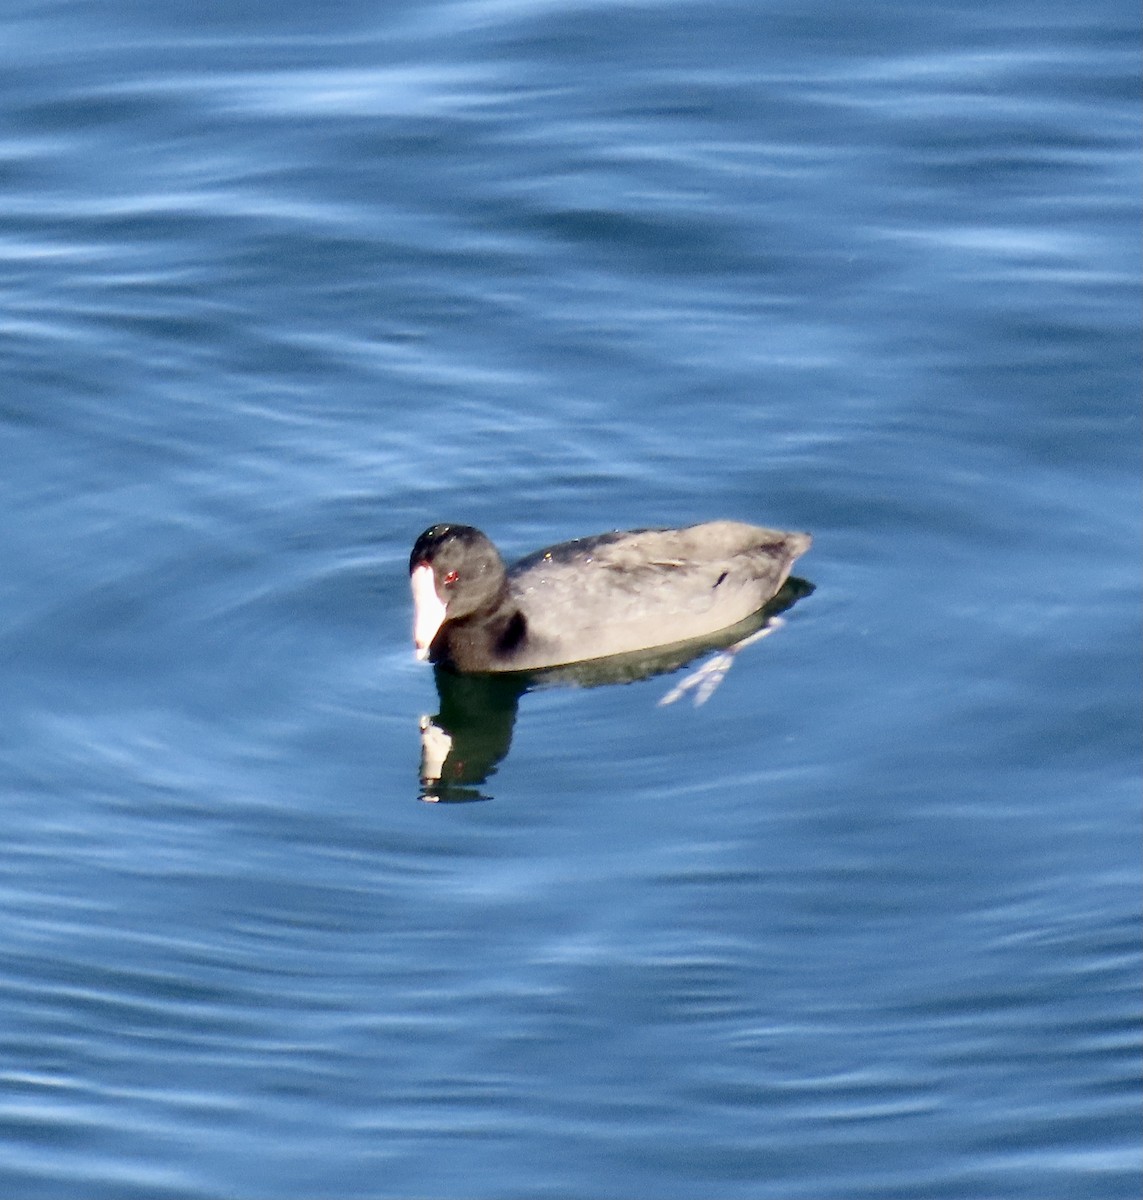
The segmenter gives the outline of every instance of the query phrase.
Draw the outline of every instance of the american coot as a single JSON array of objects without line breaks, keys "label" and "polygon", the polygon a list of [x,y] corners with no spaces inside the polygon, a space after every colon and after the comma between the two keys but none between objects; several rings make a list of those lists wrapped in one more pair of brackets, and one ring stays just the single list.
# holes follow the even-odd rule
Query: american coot
[{"label": "american coot", "polygon": [[761,608],[781,588],[795,560],[811,546],[811,535],[763,528],[733,521],[716,521],[678,529],[653,529],[607,533],[566,542],[535,552],[508,569],[490,539],[470,525],[436,524],[418,537],[410,556],[410,579],[414,602],[414,639],[418,657],[465,672],[533,671],[703,638],[734,625]]}]

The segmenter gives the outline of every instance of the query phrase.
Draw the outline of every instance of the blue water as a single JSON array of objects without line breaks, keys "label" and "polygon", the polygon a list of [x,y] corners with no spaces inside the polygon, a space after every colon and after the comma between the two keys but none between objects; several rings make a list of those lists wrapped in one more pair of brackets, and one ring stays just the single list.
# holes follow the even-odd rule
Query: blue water
[{"label": "blue water", "polygon": [[[0,1019],[0,1194],[16,1198],[490,1197],[967,1200],[1136,1197],[1140,1183],[1139,12],[1124,3],[801,5],[550,0],[232,5],[18,0],[0,14]],[[432,672],[412,659],[406,555],[417,533],[440,519],[481,525],[510,557],[583,533],[717,517],[813,531],[799,574],[814,586],[773,636],[745,650],[707,705],[657,705],[678,676],[520,695],[473,803],[423,803],[419,719],[440,707]]]}]

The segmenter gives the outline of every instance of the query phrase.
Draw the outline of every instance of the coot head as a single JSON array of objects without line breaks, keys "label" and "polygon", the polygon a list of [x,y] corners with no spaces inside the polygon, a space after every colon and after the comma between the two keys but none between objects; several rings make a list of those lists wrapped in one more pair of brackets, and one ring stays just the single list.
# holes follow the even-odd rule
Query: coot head
[{"label": "coot head", "polygon": [[414,636],[417,658],[428,659],[433,640],[445,621],[459,620],[484,610],[493,611],[503,599],[506,588],[506,571],[503,561],[491,540],[476,528],[464,525],[437,524],[422,533],[412,548],[409,567],[414,603]]}]

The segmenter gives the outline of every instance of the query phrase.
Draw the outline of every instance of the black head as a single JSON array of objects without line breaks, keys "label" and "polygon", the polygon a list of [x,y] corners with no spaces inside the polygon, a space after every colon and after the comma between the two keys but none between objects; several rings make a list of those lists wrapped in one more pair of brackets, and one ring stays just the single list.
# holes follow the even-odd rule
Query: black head
[{"label": "black head", "polygon": [[[425,657],[437,631],[445,621],[459,620],[481,611],[494,609],[503,598],[506,588],[506,573],[504,563],[491,540],[477,529],[467,525],[438,524],[420,534],[411,552],[409,566],[415,605],[415,639],[419,653]],[[428,587],[428,575],[424,567],[431,568],[432,588]]]}]

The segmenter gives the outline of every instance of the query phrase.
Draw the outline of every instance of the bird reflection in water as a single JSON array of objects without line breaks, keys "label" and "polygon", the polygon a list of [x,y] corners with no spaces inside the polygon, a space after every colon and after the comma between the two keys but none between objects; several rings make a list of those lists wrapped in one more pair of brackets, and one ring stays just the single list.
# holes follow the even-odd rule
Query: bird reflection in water
[{"label": "bird reflection in water", "polygon": [[714,650],[716,654],[662,697],[660,704],[671,703],[689,692],[696,705],[705,701],[727,672],[737,652],[782,624],[777,616],[814,591],[813,584],[792,576],[763,608],[742,622],[708,638],[645,651],[532,672],[485,674],[460,674],[440,665],[433,668],[439,701],[439,713],[420,718],[421,743],[420,798],[428,802],[461,802],[491,799],[480,790],[509,751],[519,700],[525,692],[541,687],[563,685],[589,687],[631,682],[677,671]]}]

